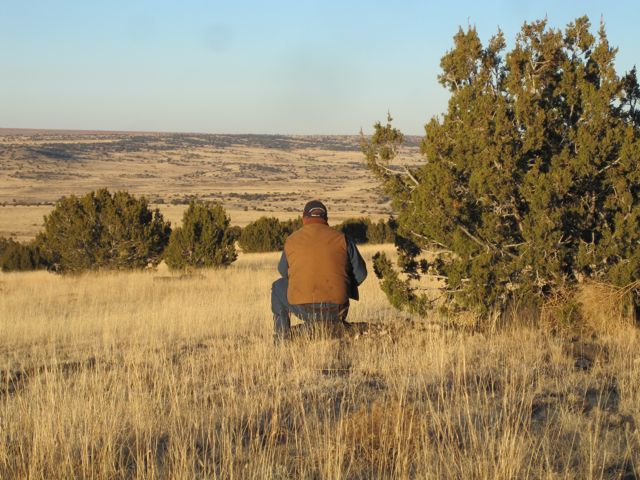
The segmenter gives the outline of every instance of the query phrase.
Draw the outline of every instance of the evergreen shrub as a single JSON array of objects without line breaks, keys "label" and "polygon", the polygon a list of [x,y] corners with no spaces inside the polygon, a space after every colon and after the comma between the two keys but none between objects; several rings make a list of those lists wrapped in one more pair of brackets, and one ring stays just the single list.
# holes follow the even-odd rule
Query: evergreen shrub
[{"label": "evergreen shrub", "polygon": [[112,194],[105,188],[79,197],[74,195],[63,197],[57,201],[54,208],[44,219],[44,231],[37,236],[37,243],[50,268],[57,272],[79,272],[87,270],[144,268],[150,264],[157,264],[168,241],[171,229],[169,222],[165,222],[158,209],[151,210],[145,197],[138,198],[124,191],[119,191]]},{"label": "evergreen shrub", "polygon": [[279,251],[283,249],[285,240],[289,235],[302,226],[302,219],[299,217],[293,220],[281,221],[273,217],[262,217],[242,228],[242,232],[239,238],[239,243],[243,251],[249,253]]},{"label": "evergreen shrub", "polygon": [[0,268],[3,272],[22,271],[27,271],[46,268],[46,261],[41,255],[39,246],[35,242],[27,243],[21,243],[11,239],[0,237]]},{"label": "evergreen shrub", "polygon": [[451,93],[447,112],[428,121],[420,148],[425,160],[420,166],[406,166],[394,161],[404,135],[392,126],[390,117],[385,125],[377,122],[371,139],[361,138],[369,167],[378,177],[391,199],[398,223],[399,271],[384,254],[376,256],[375,267],[393,304],[425,315],[429,309],[428,299],[412,281],[427,273],[444,281],[443,290],[449,309],[473,311],[483,318],[495,318],[512,305],[535,305],[562,289],[570,289],[585,279],[629,287],[622,291],[630,308],[638,309],[640,296],[640,92],[635,69],[621,76],[615,70],[616,49],[609,44],[603,23],[594,36],[588,17],[579,17],[562,31],[549,27],[546,19],[524,24],[510,52],[500,31],[484,45],[473,27],[457,31],[453,48],[442,57],[440,83]]},{"label": "evergreen shrub", "polygon": [[183,215],[182,225],[174,229],[165,252],[164,258],[168,266],[173,269],[197,268],[206,267],[226,267],[236,260],[237,254],[235,247],[235,242],[237,233],[230,225],[230,220],[221,204],[213,203],[213,204],[192,200]]}]

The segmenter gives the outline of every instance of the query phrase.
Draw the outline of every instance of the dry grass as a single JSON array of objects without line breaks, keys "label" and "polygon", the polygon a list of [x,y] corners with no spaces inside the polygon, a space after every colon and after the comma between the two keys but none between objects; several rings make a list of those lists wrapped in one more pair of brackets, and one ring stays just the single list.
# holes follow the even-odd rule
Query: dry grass
[{"label": "dry grass", "polygon": [[[0,275],[0,478],[550,478],[636,478],[640,468],[640,337],[631,326],[593,337],[564,340],[521,326],[488,337],[442,330],[436,324],[410,321],[389,309],[373,277],[366,281],[360,302],[354,304],[348,320],[386,324],[354,338],[301,340],[274,347],[268,297],[278,255],[245,255],[228,271],[204,271],[201,276],[185,277],[164,272],[147,272],[60,277],[42,273]],[[364,254],[368,259],[376,247],[367,247]]]}]

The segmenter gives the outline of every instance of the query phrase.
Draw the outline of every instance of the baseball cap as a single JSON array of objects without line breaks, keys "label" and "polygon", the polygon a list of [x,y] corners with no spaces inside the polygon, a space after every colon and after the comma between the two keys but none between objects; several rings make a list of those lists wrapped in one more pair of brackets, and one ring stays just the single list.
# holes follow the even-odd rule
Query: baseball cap
[{"label": "baseball cap", "polygon": [[304,208],[303,213],[303,217],[320,218],[327,220],[328,216],[326,207],[323,203],[317,200],[312,200],[307,203]]}]

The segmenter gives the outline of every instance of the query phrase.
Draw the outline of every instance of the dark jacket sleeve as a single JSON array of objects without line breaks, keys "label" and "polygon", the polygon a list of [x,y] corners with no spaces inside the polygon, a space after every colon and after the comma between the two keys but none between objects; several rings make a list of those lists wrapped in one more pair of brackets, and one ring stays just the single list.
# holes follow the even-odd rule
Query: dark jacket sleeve
[{"label": "dark jacket sleeve", "polygon": [[367,271],[365,262],[352,239],[345,235],[346,239],[349,265],[350,286],[349,291],[349,297],[355,300],[359,299],[358,287],[367,278]]},{"label": "dark jacket sleeve", "polygon": [[278,265],[278,271],[283,278],[287,279],[288,277],[288,264],[286,256],[284,251],[283,251],[280,259]]}]

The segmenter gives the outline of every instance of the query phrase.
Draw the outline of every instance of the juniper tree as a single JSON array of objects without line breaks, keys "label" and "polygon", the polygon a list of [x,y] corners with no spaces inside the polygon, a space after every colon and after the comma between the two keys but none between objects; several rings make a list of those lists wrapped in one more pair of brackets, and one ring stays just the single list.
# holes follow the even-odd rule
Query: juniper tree
[{"label": "juniper tree", "polygon": [[46,268],[46,264],[40,252],[40,248],[35,242],[21,243],[9,238],[0,237],[0,270],[5,272],[18,271],[26,271]]},{"label": "juniper tree", "polygon": [[569,23],[564,32],[548,27],[546,19],[524,24],[509,53],[501,30],[484,46],[473,26],[456,32],[453,48],[442,57],[439,81],[451,93],[446,113],[427,122],[421,148],[425,163],[410,169],[393,163],[404,136],[390,123],[376,123],[372,138],[363,140],[363,149],[369,166],[392,199],[399,227],[400,274],[383,254],[376,257],[375,269],[383,278],[384,289],[395,305],[425,314],[430,302],[410,282],[426,272],[442,277],[449,305],[483,313],[503,311],[510,301],[533,302],[584,279],[594,279],[620,286],[635,283],[630,298],[637,307],[639,298],[640,252],[640,96],[635,69],[620,77],[613,66],[617,50],[609,44],[603,23],[595,36],[586,16]]},{"label": "juniper tree", "polygon": [[368,239],[368,233],[371,226],[371,221],[367,218],[350,218],[345,220],[338,225],[337,224],[334,228],[343,233],[356,243],[360,244],[367,243]]},{"label": "juniper tree", "polygon": [[236,232],[230,225],[230,220],[221,204],[211,204],[195,201],[191,201],[188,208],[183,215],[182,226],[174,229],[165,252],[165,261],[170,268],[179,269],[191,267],[222,267],[230,265],[237,257],[235,246]]},{"label": "juniper tree", "polygon": [[334,228],[346,234],[356,243],[392,243],[394,240],[394,233],[395,223],[392,218],[387,221],[381,220],[375,223],[368,218],[363,217],[361,218],[350,218],[345,220]]},{"label": "juniper tree", "polygon": [[37,242],[51,269],[60,272],[78,272],[86,270],[142,268],[150,264],[158,263],[171,233],[170,224],[164,220],[159,210],[150,210],[146,198],[138,198],[124,191],[119,191],[112,194],[105,188],[79,197],[73,195],[59,199],[53,210],[44,218],[44,231],[38,235]]},{"label": "juniper tree", "polygon": [[285,229],[285,225],[274,217],[261,217],[244,227],[238,241],[244,252],[269,252],[282,250],[286,237],[288,233]]},{"label": "juniper tree", "polygon": [[395,219],[390,218],[386,221],[380,219],[377,223],[372,222],[368,225],[367,236],[367,242],[372,244],[393,243],[395,239],[395,230],[396,228]]},{"label": "juniper tree", "polygon": [[261,217],[243,228],[239,238],[239,243],[244,252],[269,252],[282,250],[287,237],[296,230],[302,227],[302,217],[285,221],[281,221],[274,217]]}]

